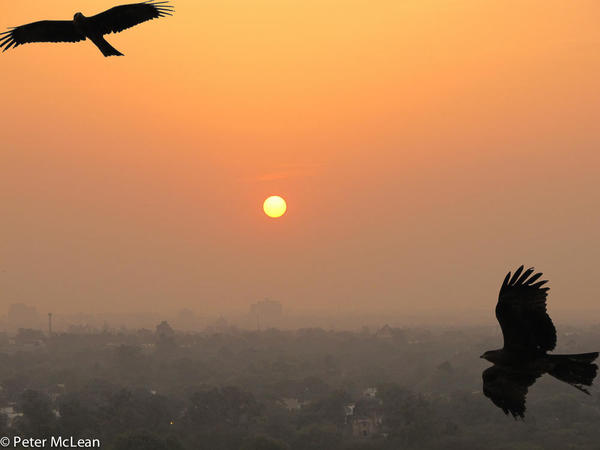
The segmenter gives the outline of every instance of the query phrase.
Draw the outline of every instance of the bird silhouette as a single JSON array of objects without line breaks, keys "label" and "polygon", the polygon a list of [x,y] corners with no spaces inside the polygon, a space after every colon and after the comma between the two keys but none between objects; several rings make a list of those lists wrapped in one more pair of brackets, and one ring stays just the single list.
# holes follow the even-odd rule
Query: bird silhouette
[{"label": "bird silhouette", "polygon": [[172,14],[175,9],[166,1],[155,1],[151,0],[139,3],[117,6],[96,15],[89,17],[84,16],[81,12],[75,14],[73,20],[44,20],[12,28],[0,34],[0,47],[4,52],[12,47],[16,48],[22,44],[38,42],[77,42],[89,39],[96,45],[105,57],[112,56],[122,56],[123,54],[113,47],[104,39],[104,35],[111,33],[117,33],[146,21]]},{"label": "bird silhouette", "polygon": [[509,271],[502,284],[495,312],[504,337],[504,345],[502,349],[487,351],[481,357],[495,364],[482,372],[484,394],[508,416],[509,412],[515,419],[524,418],[527,389],[534,384],[538,378],[547,373],[589,395],[586,387],[591,386],[597,373],[597,366],[591,363],[598,357],[598,352],[581,354],[551,355],[546,353],[555,348],[557,339],[555,327],[546,310],[546,301],[549,288],[544,286],[548,280],[537,281],[543,273],[534,273],[534,268],[525,269],[521,265],[512,276]]}]

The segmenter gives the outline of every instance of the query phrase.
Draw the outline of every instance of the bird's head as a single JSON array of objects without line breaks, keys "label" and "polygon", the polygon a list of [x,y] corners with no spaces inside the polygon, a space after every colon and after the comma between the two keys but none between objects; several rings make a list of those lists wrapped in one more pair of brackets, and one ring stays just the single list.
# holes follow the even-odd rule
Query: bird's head
[{"label": "bird's head", "polygon": [[491,351],[487,351],[480,356],[480,358],[485,359],[493,363],[499,363],[502,351],[503,350],[489,350]]},{"label": "bird's head", "polygon": [[85,17],[81,12],[77,12],[74,16],[74,21],[76,21],[84,19]]}]

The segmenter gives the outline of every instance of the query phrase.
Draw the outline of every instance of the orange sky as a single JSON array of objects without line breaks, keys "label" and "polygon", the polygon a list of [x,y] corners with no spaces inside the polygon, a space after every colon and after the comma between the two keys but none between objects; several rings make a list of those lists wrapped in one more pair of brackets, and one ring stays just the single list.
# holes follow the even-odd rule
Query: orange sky
[{"label": "orange sky", "polygon": [[[274,0],[201,2],[177,0],[175,15],[106,38],[126,57],[105,59],[91,43],[26,45],[0,55],[2,108],[0,112],[0,306],[20,301],[53,311],[167,311],[188,306],[199,313],[242,307],[266,295],[296,309],[423,311],[440,316],[453,309],[492,311],[504,272],[522,263],[535,266],[551,277],[551,311],[597,309],[600,292],[597,264],[600,259],[599,213],[600,5],[596,0],[405,0]],[[115,5],[107,0],[1,3],[0,28],[43,19],[70,19],[77,10],[89,16]],[[271,221],[261,211],[263,199],[275,193],[286,197],[289,210],[283,220]]]}]

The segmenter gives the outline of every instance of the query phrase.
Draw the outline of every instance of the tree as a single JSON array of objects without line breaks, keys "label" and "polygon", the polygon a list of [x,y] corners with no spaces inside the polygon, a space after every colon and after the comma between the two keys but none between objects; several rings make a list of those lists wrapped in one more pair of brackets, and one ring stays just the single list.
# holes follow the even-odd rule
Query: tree
[{"label": "tree", "polygon": [[47,395],[37,391],[31,390],[26,390],[21,396],[17,404],[17,409],[23,413],[22,417],[18,418],[16,427],[20,434],[38,438],[49,438],[55,429],[56,425],[56,416],[53,410],[51,400]]},{"label": "tree", "polygon": [[170,437],[163,439],[149,432],[142,431],[124,433],[118,436],[114,445],[114,450],[183,450],[183,447],[177,438]]},{"label": "tree", "polygon": [[172,419],[172,415],[169,408],[165,397],[158,395],[154,395],[148,391],[143,389],[134,390],[124,389],[120,389],[111,394],[107,400],[107,404],[103,408],[105,412],[108,426],[113,430],[124,432],[125,430],[148,429],[158,432],[168,426]]},{"label": "tree", "polygon": [[285,442],[278,440],[265,436],[259,436],[247,440],[247,441],[240,450],[289,450],[290,448]]},{"label": "tree", "polygon": [[167,321],[162,321],[156,328],[156,350],[163,354],[171,352],[176,348],[175,335],[174,331]]},{"label": "tree", "polygon": [[20,328],[15,338],[16,342],[20,344],[34,344],[45,340],[45,335],[41,330]]},{"label": "tree", "polygon": [[5,436],[8,429],[8,418],[6,414],[0,413],[0,436]]},{"label": "tree", "polygon": [[378,396],[382,401],[383,423],[384,427],[389,429],[391,439],[398,439],[410,445],[427,440],[436,432],[434,425],[435,423],[434,411],[428,401],[421,395],[417,395],[410,391],[395,384],[392,384],[381,387],[378,391]]},{"label": "tree", "polygon": [[217,427],[221,426],[230,427],[236,427],[245,425],[260,414],[260,407],[252,394],[241,390],[236,387],[223,387],[194,393],[190,399],[191,405],[187,412],[187,417],[190,422],[196,426],[201,428],[206,427]]},{"label": "tree", "polygon": [[334,425],[313,424],[303,428],[296,434],[293,443],[294,450],[332,449],[338,448],[342,438],[341,434]]},{"label": "tree", "polygon": [[141,347],[129,345],[119,345],[115,350],[115,358],[118,366],[123,369],[130,370],[138,364],[143,358],[142,351]]},{"label": "tree", "polygon": [[312,423],[317,423],[321,424],[325,423],[335,425],[340,428],[344,425],[345,416],[344,411],[344,407],[352,401],[352,397],[344,390],[335,390],[326,397],[309,405],[308,407],[303,409],[301,415],[301,423],[305,424]]},{"label": "tree", "polygon": [[65,435],[77,437],[82,437],[96,429],[98,425],[99,420],[97,408],[95,402],[89,401],[92,399],[86,399],[82,393],[70,393],[65,395],[60,399],[59,406],[61,432]]}]

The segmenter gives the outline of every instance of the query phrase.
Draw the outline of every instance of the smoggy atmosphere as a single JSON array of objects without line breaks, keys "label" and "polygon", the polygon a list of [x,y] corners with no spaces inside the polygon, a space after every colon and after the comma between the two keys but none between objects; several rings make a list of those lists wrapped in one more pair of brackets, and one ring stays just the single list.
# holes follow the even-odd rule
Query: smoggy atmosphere
[{"label": "smoggy atmosphere", "polygon": [[600,390],[596,383],[600,342],[600,186],[600,3],[596,0],[153,0],[124,4],[111,0],[0,1],[0,448],[102,448],[108,450],[596,450],[600,441]]},{"label": "smoggy atmosphere", "polygon": [[[600,4],[594,1],[365,0],[251,1],[226,0],[217,2],[176,1],[177,14],[108,38],[126,57],[105,59],[89,41],[73,44],[30,44],[2,53],[0,173],[0,316],[19,302],[36,308],[43,321],[46,314],[139,314],[174,315],[184,308],[200,315],[247,313],[251,305],[267,297],[282,304],[286,313],[327,315],[333,327],[342,315],[380,315],[395,320],[496,324],[493,311],[504,274],[520,265],[534,266],[550,280],[549,308],[556,323],[572,320],[599,321],[600,191],[598,186],[600,94]],[[71,19],[78,10],[89,16],[114,6],[112,1],[57,0],[50,2],[4,2],[0,22],[3,29],[41,19]],[[262,209],[264,199],[277,194],[287,200],[287,213],[279,219],[268,218]]]}]

